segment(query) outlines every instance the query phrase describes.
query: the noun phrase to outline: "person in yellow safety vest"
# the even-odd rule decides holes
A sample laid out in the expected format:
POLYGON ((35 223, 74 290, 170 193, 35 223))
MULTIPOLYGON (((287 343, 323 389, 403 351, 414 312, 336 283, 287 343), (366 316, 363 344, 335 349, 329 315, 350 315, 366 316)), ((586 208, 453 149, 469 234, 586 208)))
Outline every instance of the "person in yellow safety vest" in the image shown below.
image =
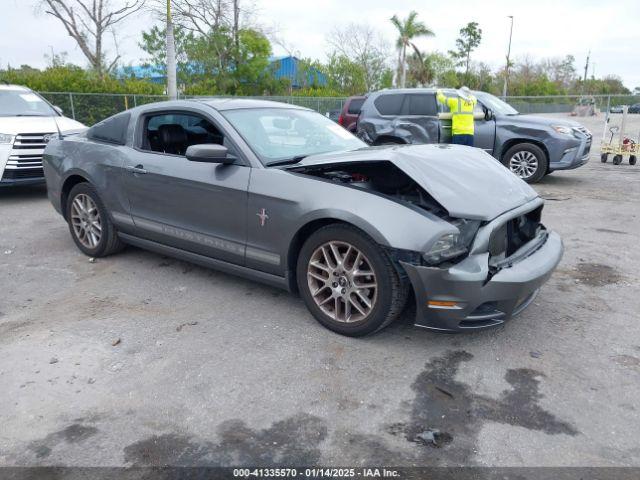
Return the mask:
POLYGON ((452 115, 451 123, 452 125, 452 138, 451 143, 464 145, 473 146, 474 142, 474 109, 477 103, 477 100, 466 86, 457 90, 457 95, 453 96, 447 96, 440 88, 437 92, 437 101, 448 107, 452 115))

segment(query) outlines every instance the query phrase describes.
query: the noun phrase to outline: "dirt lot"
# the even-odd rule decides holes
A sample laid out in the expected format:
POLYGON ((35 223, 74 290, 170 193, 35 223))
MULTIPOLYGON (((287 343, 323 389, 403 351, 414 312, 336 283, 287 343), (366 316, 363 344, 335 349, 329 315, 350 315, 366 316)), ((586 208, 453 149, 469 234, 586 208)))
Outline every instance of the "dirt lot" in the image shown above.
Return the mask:
MULTIPOLYGON (((280 464, 395 465, 640 466, 640 307, 639 244, 640 166, 601 164, 595 153, 590 164, 578 170, 551 174, 535 188, 547 199, 543 221, 562 235, 567 250, 562 263, 533 305, 507 325, 491 331, 461 335, 441 335, 412 327, 409 315, 373 338, 351 339, 335 335, 318 325, 297 298, 268 287, 133 248, 117 256, 91 262, 76 249, 62 220, 52 209, 42 189, 0 190, 0 465, 183 465, 280 464), (420 434, 436 429, 438 446, 421 442, 420 434)), ((603 127, 588 119, 583 122, 599 137, 603 127)))

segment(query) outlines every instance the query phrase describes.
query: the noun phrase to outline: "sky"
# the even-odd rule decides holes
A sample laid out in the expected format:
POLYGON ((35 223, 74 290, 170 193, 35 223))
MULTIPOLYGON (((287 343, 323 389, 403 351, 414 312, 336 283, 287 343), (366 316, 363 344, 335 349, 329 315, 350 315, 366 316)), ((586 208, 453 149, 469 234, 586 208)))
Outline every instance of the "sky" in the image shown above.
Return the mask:
MULTIPOLYGON (((291 50, 302 56, 323 60, 329 52, 327 37, 335 27, 345 27, 351 23, 366 23, 376 28, 392 46, 395 39, 394 28, 388 20, 394 14, 404 18, 412 9, 436 33, 435 37, 421 39, 416 42, 422 51, 446 51, 453 48, 460 28, 470 21, 478 22, 483 31, 482 43, 473 56, 475 60, 485 62, 495 68, 504 65, 509 35, 509 15, 515 16, 511 54, 514 59, 528 55, 535 59, 575 55, 577 69, 582 73, 587 55, 591 50, 590 76, 594 69, 597 77, 609 74, 619 75, 628 88, 640 87, 640 31, 637 24, 640 14, 640 0, 597 1, 593 0, 538 0, 534 1, 494 0, 477 1, 467 0, 430 1, 402 0, 254 0, 256 8, 255 20, 276 34, 291 50)), ((37 0, 0 0, 0 66, 28 64, 37 67, 46 67, 46 54, 66 52, 68 61, 82 65, 86 64, 84 57, 59 21, 36 9, 37 0)), ((125 64, 138 64, 145 56, 138 45, 142 30, 150 28, 154 21, 148 13, 139 13, 119 28, 118 49, 125 64)), ((283 47, 274 45, 274 55, 285 54, 283 47)), ((116 51, 110 38, 106 43, 112 51, 116 51)), ((393 53, 390 62, 397 57, 393 53)))

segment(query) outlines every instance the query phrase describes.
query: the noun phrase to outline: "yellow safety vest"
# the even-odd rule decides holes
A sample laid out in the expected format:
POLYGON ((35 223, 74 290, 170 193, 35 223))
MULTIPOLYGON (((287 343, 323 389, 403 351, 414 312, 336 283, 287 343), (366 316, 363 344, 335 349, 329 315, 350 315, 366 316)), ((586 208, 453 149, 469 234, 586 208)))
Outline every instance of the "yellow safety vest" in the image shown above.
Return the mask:
POLYGON ((440 90, 437 91, 437 100, 441 103, 447 106, 452 114, 452 135, 474 135, 474 120, 473 113, 477 102, 476 98, 472 96, 468 99, 463 98, 459 96, 452 97, 448 97, 440 90))

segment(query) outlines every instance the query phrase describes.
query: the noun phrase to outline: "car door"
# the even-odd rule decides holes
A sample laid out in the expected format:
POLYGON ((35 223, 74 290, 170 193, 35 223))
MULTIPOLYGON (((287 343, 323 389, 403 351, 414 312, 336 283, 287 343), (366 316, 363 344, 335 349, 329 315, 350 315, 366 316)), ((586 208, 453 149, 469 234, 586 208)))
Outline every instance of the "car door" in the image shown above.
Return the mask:
POLYGON ((480 101, 478 101, 475 107, 474 112, 475 123, 474 130, 474 146, 483 149, 489 154, 493 154, 495 142, 496 123, 494 116, 487 120, 486 115, 486 109, 480 101))
POLYGON ((229 140, 213 118, 197 110, 187 109, 162 112, 158 111, 140 116, 136 130, 135 147, 125 166, 125 175, 131 215, 139 236, 168 245, 237 264, 244 264, 246 240, 247 193, 251 170, 238 154, 238 150, 229 140), (234 164, 201 163, 188 160, 184 154, 188 145, 198 143, 221 143, 229 148, 229 152, 237 157, 234 164), (171 144, 176 135, 163 144, 157 134, 160 129, 168 125, 163 131, 180 131, 179 127, 186 131, 184 143, 171 144))
MULTIPOLYGON (((488 120, 485 118, 486 113, 485 108, 479 100, 474 109, 474 147, 483 149, 492 155, 494 149, 496 125, 494 117, 488 120)), ((451 130, 452 120, 449 118, 442 118, 440 125, 440 143, 451 143, 451 130)))
POLYGON ((421 144, 438 143, 440 122, 439 122, 437 105, 435 94, 431 93, 414 93, 405 95, 403 104, 401 114, 396 120, 395 127, 407 131, 411 135, 405 136, 414 144, 421 144))

